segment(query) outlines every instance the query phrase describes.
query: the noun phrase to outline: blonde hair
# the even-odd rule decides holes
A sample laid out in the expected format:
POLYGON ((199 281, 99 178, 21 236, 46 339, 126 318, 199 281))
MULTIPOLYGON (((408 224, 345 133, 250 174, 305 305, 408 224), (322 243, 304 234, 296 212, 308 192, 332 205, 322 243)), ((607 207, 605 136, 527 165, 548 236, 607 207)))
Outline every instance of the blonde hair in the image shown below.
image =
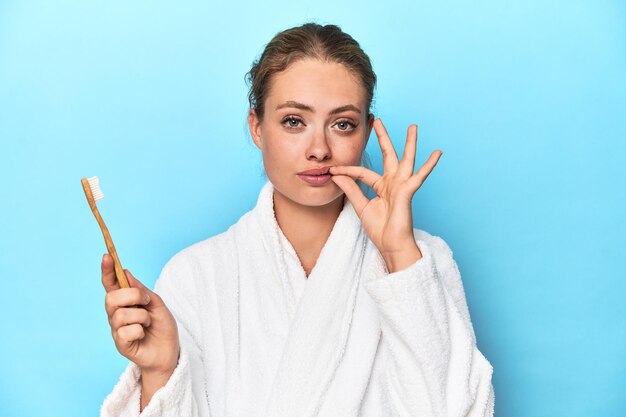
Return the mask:
POLYGON ((259 120, 263 120, 265 99, 268 93, 271 77, 275 74, 286 69, 292 63, 303 58, 313 58, 328 62, 340 63, 357 75, 366 93, 366 109, 371 115, 371 109, 376 83, 376 76, 372 68, 371 62, 368 56, 361 48, 358 42, 335 25, 320 25, 312 22, 278 32, 266 46, 261 56, 253 64, 250 70, 246 75, 246 80, 250 87, 248 97, 250 108, 254 108, 259 120))

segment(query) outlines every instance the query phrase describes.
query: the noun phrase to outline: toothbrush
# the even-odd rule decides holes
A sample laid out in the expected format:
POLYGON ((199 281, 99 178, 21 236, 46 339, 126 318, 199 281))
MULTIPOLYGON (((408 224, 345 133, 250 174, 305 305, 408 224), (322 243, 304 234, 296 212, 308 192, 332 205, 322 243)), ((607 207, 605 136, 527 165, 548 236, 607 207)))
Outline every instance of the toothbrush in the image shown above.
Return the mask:
POLYGON ((130 286, 118 257, 116 250, 109 232, 98 210, 96 203, 97 200, 100 200, 105 197, 100 188, 98 177, 91 177, 89 178, 82 178, 81 182, 90 207, 99 225, 105 240, 106 245, 109 253, 112 257, 114 261, 115 273, 116 277, 121 288, 129 288, 130 286))

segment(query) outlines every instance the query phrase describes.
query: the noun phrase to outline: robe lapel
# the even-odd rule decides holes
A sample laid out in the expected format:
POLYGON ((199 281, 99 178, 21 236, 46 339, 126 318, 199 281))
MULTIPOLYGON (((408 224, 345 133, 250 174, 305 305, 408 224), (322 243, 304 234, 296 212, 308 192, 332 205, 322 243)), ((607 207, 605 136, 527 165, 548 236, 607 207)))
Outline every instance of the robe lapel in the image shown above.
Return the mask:
MULTIPOLYGON (((351 204, 347 200, 310 276, 300 299, 296 300, 286 269, 283 250, 276 248, 275 267, 283 288, 287 309, 292 316, 290 330, 273 383, 266 413, 267 417, 291 416, 306 417, 318 414, 345 352, 354 314, 367 244, 367 237, 351 204)), ((368 335, 369 357, 363 357, 369 370, 379 335, 378 329, 367 329, 367 324, 361 323, 360 330, 368 335)), ((267 230, 272 235, 277 234, 277 225, 273 216, 265 225, 271 224, 273 231, 267 230)), ((270 237, 278 244, 278 235, 270 237)), ((265 191, 272 192, 271 187, 266 187, 265 191)))

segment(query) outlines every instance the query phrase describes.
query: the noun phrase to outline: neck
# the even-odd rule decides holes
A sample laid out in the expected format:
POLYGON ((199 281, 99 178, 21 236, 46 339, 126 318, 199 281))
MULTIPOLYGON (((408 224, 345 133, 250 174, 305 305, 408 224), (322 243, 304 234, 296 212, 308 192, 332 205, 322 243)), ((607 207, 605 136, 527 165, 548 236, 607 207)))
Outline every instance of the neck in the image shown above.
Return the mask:
POLYGON ((293 247, 308 277, 320 254, 344 205, 344 196, 338 198, 325 206, 304 206, 291 200, 274 190, 274 209, 277 222, 283 233, 293 247))

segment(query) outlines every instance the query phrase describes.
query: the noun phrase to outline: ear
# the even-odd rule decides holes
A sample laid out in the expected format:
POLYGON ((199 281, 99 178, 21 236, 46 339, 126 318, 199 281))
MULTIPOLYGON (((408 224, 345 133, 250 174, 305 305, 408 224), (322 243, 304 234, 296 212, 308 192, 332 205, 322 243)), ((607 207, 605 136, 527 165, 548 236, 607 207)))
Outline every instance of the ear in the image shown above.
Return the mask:
POLYGON ((261 129, 261 123, 257 116, 255 108, 251 108, 249 112, 248 119, 248 124, 252 139, 257 147, 262 150, 261 129))

